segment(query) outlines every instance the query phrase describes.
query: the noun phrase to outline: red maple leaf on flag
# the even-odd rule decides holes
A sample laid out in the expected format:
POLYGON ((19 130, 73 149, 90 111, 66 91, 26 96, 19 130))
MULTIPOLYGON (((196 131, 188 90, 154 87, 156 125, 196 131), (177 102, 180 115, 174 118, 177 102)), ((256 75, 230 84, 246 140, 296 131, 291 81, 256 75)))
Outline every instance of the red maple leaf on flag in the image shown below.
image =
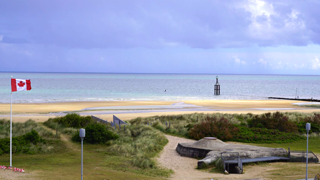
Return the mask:
POLYGON ((18 84, 19 87, 22 87, 26 84, 24 82, 20 81, 18 84))

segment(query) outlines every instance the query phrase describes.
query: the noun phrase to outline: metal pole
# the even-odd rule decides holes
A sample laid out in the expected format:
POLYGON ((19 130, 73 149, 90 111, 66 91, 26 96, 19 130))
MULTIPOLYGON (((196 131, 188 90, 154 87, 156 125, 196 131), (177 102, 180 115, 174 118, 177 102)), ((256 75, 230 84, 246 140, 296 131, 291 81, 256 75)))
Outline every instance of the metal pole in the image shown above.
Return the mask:
POLYGON ((11 93, 11 97, 10 112, 10 167, 12 167, 12 91, 11 93))
POLYGON ((81 138, 81 180, 83 180, 83 138, 81 138))
POLYGON ((307 138, 307 144, 306 159, 306 180, 308 180, 308 134, 311 128, 311 124, 310 123, 306 123, 307 138))
POLYGON ((308 180, 308 132, 310 131, 307 131, 307 146, 306 159, 306 180, 308 180))
POLYGON ((79 131, 79 136, 81 139, 81 180, 83 180, 83 141, 85 137, 85 129, 81 128, 79 131))

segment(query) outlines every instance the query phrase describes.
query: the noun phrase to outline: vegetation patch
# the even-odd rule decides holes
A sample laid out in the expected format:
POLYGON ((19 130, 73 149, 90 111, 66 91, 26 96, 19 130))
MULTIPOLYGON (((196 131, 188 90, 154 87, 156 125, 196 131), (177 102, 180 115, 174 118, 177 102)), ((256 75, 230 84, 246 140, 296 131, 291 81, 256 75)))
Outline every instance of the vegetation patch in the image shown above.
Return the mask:
POLYGON ((51 118, 43 124, 53 129, 57 129, 57 123, 59 126, 77 128, 81 128, 85 127, 90 124, 94 122, 91 117, 92 116, 80 116, 80 115, 75 113, 71 113, 64 116, 53 118, 51 118))
POLYGON ((80 128, 86 128, 86 136, 84 139, 84 143, 93 144, 99 144, 104 147, 101 151, 106 153, 106 155, 111 156, 118 159, 119 163, 125 163, 116 167, 112 167, 117 170, 130 169, 130 171, 137 171, 133 167, 145 170, 145 175, 157 177, 168 177, 172 172, 171 170, 160 168, 157 164, 154 158, 164 147, 168 141, 162 133, 152 127, 143 125, 131 125, 121 129, 117 128, 117 129, 112 128, 109 124, 99 123, 92 120, 86 120, 84 124, 72 122, 79 122, 79 116, 72 116, 68 115, 63 117, 49 119, 44 124, 49 127, 55 129, 59 132, 70 136, 73 142, 80 142, 79 133, 79 128, 78 124, 81 124, 80 128))
POLYGON ((254 115, 250 113, 244 114, 223 114, 219 113, 209 114, 197 114, 199 113, 182 115, 162 116, 156 116, 145 118, 137 118, 130 121, 133 124, 148 124, 165 133, 177 136, 195 139, 197 140, 207 136, 217 137, 218 138, 225 141, 234 141, 250 143, 283 143, 296 141, 301 139, 305 139, 305 123, 310 122, 312 127, 311 136, 315 136, 320 133, 320 114, 292 113, 286 113, 277 112, 273 113, 267 113, 259 115, 254 115))
POLYGON ((155 168, 156 164, 153 159, 163 148, 168 142, 165 136, 160 132, 155 130, 151 127, 147 126, 130 126, 124 131, 119 131, 119 139, 112 141, 112 146, 108 149, 115 154, 127 157, 131 159, 132 164, 138 167, 143 168, 155 168))
MULTIPOLYGON (((103 124, 97 123, 92 123, 85 127, 86 130, 85 143, 96 144, 102 143, 106 143, 107 141, 119 138, 119 136, 112 131, 109 129, 111 129, 110 127, 103 124)), ((79 131, 77 131, 72 137, 72 141, 79 142, 81 141, 81 138, 79 136, 79 131)))
MULTIPOLYGON (((28 154, 45 153, 52 152, 60 150, 59 146, 55 147, 56 144, 59 144, 59 138, 57 137, 51 132, 42 127, 42 126, 31 120, 26 121, 28 122, 22 123, 13 123, 12 126, 13 135, 12 142, 12 152, 15 154, 21 153, 28 154)), ((10 122, 5 120, 0 120, 0 155, 10 153, 10 122)))

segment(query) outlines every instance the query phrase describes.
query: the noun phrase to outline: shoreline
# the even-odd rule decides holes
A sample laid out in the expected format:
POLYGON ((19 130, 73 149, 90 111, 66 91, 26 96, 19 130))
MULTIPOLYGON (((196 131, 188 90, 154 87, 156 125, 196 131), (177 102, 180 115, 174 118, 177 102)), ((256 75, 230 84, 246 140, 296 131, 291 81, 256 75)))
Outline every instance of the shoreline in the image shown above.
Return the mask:
MULTIPOLYGON (((244 114, 248 113, 259 114, 278 111, 283 112, 298 112, 305 113, 320 112, 320 108, 313 108, 300 106, 294 103, 306 103, 302 101, 286 100, 188 100, 184 101, 107 101, 73 102, 51 103, 34 103, 12 104, 13 114, 13 118, 15 122, 23 122, 32 119, 38 122, 43 122, 50 118, 64 115, 68 112, 73 112, 78 113, 81 115, 93 115, 111 122, 112 116, 115 115, 121 119, 128 120, 138 117, 184 114, 197 113, 213 113, 244 114)), ((10 119, 10 104, 4 104, 0 104, 0 119, 10 119)))

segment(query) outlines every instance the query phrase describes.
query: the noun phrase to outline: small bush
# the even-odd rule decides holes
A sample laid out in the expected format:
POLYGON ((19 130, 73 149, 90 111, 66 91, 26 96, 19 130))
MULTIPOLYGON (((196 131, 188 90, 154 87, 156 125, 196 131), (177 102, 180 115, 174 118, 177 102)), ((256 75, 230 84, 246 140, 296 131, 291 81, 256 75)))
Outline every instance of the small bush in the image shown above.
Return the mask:
MULTIPOLYGON (((109 140, 113 140, 118 138, 119 136, 111 131, 108 127, 102 124, 98 123, 92 123, 94 124, 90 124, 84 129, 86 130, 86 134, 84 142, 92 144, 96 144, 105 143, 109 140)), ((72 139, 73 141, 80 142, 81 140, 79 136, 79 131, 78 131, 73 135, 72 139)))
POLYGON ((304 133, 306 133, 306 123, 311 123, 311 129, 310 133, 314 132, 315 133, 320 133, 320 114, 314 113, 313 116, 309 117, 306 117, 302 120, 298 122, 297 123, 298 128, 299 132, 304 133))
POLYGON ((277 129, 280 131, 285 132, 298 132, 298 128, 296 124, 288 119, 289 118, 282 113, 278 112, 277 112, 272 114, 270 113, 266 113, 259 116, 259 115, 254 116, 252 119, 248 120, 248 125, 249 127, 258 128, 277 129))
MULTIPOLYGON (((94 122, 90 116, 85 116, 83 117, 78 114, 74 113, 70 114, 68 114, 65 116, 55 118, 51 118, 45 123, 44 124, 50 127, 51 126, 54 126, 55 124, 51 122, 55 122, 59 124, 59 125, 63 125, 65 127, 81 128, 85 127, 90 124, 94 122)), ((55 129, 57 127, 51 127, 51 128, 55 129)))
POLYGON ((207 136, 212 137, 216 137, 222 140, 229 140, 233 138, 233 133, 237 133, 238 132, 238 128, 234 125, 229 122, 226 118, 222 117, 218 119, 214 117, 207 117, 202 123, 194 125, 194 126, 189 132, 190 137, 197 140, 203 138, 207 136))
MULTIPOLYGON (((32 148, 35 146, 39 144, 46 144, 46 141, 40 137, 37 131, 33 130, 32 131, 27 133, 24 135, 12 138, 12 147, 13 153, 23 153, 32 154, 36 152, 37 151, 41 151, 41 148, 40 150, 38 145, 37 147, 39 148, 32 148)), ((10 151, 10 138, 3 138, 5 139, 0 139, 0 155, 4 153, 9 153, 10 151)))

